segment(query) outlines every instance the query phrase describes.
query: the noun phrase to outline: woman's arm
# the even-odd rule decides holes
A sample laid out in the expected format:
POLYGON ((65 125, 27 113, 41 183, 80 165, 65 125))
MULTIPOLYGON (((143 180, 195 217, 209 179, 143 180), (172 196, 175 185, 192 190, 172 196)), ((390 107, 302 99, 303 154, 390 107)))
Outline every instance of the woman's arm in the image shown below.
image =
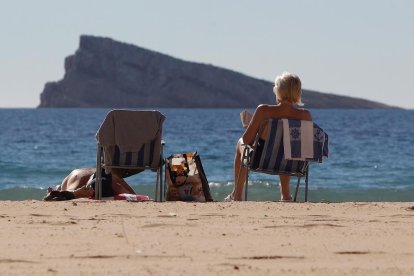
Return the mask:
POLYGON ((243 138, 243 142, 246 144, 252 145, 255 139, 257 133, 259 129, 261 123, 264 117, 264 114, 266 107, 265 105, 259 105, 256 109, 250 122, 247 128, 242 137, 243 138))

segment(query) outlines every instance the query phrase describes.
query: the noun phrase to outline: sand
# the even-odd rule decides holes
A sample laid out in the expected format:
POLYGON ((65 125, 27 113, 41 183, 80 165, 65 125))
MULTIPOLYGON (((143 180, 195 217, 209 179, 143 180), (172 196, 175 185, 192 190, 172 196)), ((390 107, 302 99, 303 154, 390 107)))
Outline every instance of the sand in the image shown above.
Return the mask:
POLYGON ((63 202, 21 201, 0 201, 0 275, 7 275, 312 275, 414 275, 414 203, 289 203, 267 202, 199 203, 170 202, 158 203, 151 202, 141 203, 113 201, 76 200, 63 202))

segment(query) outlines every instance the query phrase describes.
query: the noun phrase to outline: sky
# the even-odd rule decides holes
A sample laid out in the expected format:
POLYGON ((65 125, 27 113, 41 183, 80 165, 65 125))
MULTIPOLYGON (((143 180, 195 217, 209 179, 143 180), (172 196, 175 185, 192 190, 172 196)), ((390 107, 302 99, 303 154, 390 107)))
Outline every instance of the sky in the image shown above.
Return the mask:
POLYGON ((283 1, 275 0, 173 0, 120 0, 116 1, 102 0, 73 0, 69 1, 43 0, 32 1, 15 0, 11 1, 1 1, 0 16, 0 107, 36 107, 40 102, 40 95, 46 82, 61 80, 64 74, 64 58, 74 53, 79 46, 79 36, 83 34, 108 37, 170 55, 185 60, 210 64, 241 72, 250 76, 270 81, 285 71, 296 73, 301 78, 303 88, 324 92, 363 98, 414 110, 414 1, 408 0, 287 0, 283 1))

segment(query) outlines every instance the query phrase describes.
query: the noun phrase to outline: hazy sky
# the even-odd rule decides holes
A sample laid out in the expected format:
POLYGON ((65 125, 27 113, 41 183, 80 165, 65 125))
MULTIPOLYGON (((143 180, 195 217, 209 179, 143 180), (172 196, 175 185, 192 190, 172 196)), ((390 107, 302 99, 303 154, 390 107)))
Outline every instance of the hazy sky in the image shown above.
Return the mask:
POLYGON ((325 0, 282 1, 274 0, 182 0, 114 1, 98 0, 94 1, 82 0, 61 1, 53 0, 1 1, 0 16, 0 107, 36 107, 40 102, 39 96, 46 82, 62 79, 64 72, 63 65, 65 57, 76 52, 81 34, 104 36, 164 53, 186 60, 213 64, 273 82, 275 75, 287 70, 296 73, 301 77, 304 88, 337 94, 360 97, 408 108, 414 108, 414 0, 351 0, 343 1, 325 0))

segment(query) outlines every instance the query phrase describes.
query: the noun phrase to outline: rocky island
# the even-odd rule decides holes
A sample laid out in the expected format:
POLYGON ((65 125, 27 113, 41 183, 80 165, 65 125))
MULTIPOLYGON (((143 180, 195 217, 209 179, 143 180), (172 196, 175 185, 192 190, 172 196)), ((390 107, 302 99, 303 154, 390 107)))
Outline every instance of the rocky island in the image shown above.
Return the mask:
MULTIPOLYGON (((160 53, 108 38, 82 35, 80 39, 80 45, 76 52, 65 59, 65 73, 62 80, 46 83, 42 93, 39 107, 94 107, 119 108, 251 108, 263 103, 274 103, 274 97, 272 91, 273 83, 255 78, 230 70, 211 65, 185 61, 160 53)), ((304 89, 303 98, 307 108, 390 108, 390 106, 367 100, 317 92, 304 89)))

